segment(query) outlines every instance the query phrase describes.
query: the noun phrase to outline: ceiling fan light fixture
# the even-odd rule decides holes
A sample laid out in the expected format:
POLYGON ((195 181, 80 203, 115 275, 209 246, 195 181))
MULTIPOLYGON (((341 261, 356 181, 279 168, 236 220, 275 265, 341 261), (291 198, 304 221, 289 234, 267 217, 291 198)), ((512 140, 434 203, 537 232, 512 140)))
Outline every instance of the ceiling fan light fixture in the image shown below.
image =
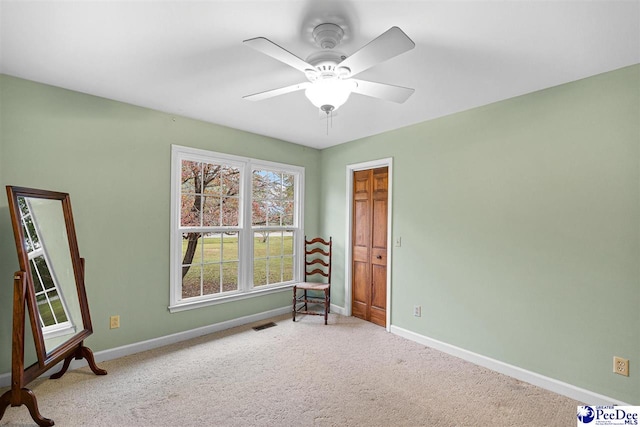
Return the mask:
POLYGON ((342 105, 347 101, 352 91, 355 87, 355 82, 336 78, 328 78, 326 79, 319 79, 313 82, 305 91, 305 95, 311 102, 315 106, 327 113, 337 110, 342 105))

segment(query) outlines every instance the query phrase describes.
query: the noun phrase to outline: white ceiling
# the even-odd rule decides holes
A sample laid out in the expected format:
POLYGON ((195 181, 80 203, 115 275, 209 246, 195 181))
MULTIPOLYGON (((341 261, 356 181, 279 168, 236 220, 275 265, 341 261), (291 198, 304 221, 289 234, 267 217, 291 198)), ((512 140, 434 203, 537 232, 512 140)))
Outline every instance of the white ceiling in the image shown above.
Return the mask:
POLYGON ((425 1, 333 1, 329 0, 247 1, 1 1, 0 17, 0 69, 2 73, 183 116, 211 122, 317 148, 323 148, 505 99, 640 62, 640 1, 425 1), (405 104, 397 104, 355 94, 336 112, 327 136, 326 122, 300 91, 258 102, 244 100, 241 96, 305 81, 304 74, 241 43, 245 39, 264 36, 304 59, 318 48, 312 43, 311 30, 321 22, 332 22, 344 26, 347 35, 338 49, 349 55, 394 25, 400 27, 416 44, 416 48, 359 74, 357 78, 415 88, 415 92, 405 104))

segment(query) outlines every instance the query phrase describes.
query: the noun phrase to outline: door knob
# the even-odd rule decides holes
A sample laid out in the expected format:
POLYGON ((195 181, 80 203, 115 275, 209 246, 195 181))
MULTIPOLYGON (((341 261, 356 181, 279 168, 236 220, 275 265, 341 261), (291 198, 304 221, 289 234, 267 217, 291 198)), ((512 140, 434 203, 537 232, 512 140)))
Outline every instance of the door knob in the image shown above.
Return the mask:
POLYGON ((381 255, 377 255, 376 258, 378 259, 382 259, 382 256, 381 255))

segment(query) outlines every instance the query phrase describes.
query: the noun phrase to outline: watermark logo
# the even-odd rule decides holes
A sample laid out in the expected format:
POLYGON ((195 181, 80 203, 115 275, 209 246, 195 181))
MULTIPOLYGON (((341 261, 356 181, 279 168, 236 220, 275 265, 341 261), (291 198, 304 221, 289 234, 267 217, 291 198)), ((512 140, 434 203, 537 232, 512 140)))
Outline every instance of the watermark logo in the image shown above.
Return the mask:
POLYGON ((640 426, 640 406, 578 406, 577 411, 577 427, 586 426, 590 427, 595 426, 640 426))
POLYGON ((589 406, 580 406, 578 407, 577 416, 578 419, 581 423, 586 424, 591 423, 595 418, 595 412, 593 408, 589 406))

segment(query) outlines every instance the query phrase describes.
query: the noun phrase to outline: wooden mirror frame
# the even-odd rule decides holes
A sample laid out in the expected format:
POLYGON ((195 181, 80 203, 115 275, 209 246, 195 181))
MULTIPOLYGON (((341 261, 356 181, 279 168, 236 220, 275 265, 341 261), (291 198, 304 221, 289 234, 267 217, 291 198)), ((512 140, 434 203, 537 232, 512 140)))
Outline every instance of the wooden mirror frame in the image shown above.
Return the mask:
POLYGON ((97 375, 104 375, 108 372, 97 367, 91 350, 83 345, 83 340, 93 333, 84 280, 84 260, 79 254, 69 194, 59 192, 12 186, 6 187, 20 269, 14 276, 12 355, 12 376, 11 389, 0 396, 0 419, 2 419, 7 407, 25 405, 36 423, 41 426, 54 426, 53 420, 40 416, 34 392, 24 387, 30 382, 64 360, 63 369, 49 378, 54 379, 60 378, 67 370, 72 359, 86 359, 92 371, 97 375), (70 338, 47 353, 43 332, 39 323, 39 314, 34 281, 32 276, 18 201, 19 197, 55 200, 60 200, 63 213, 82 322, 81 328, 70 338), (26 309, 28 311, 38 361, 25 368, 24 340, 26 309))

